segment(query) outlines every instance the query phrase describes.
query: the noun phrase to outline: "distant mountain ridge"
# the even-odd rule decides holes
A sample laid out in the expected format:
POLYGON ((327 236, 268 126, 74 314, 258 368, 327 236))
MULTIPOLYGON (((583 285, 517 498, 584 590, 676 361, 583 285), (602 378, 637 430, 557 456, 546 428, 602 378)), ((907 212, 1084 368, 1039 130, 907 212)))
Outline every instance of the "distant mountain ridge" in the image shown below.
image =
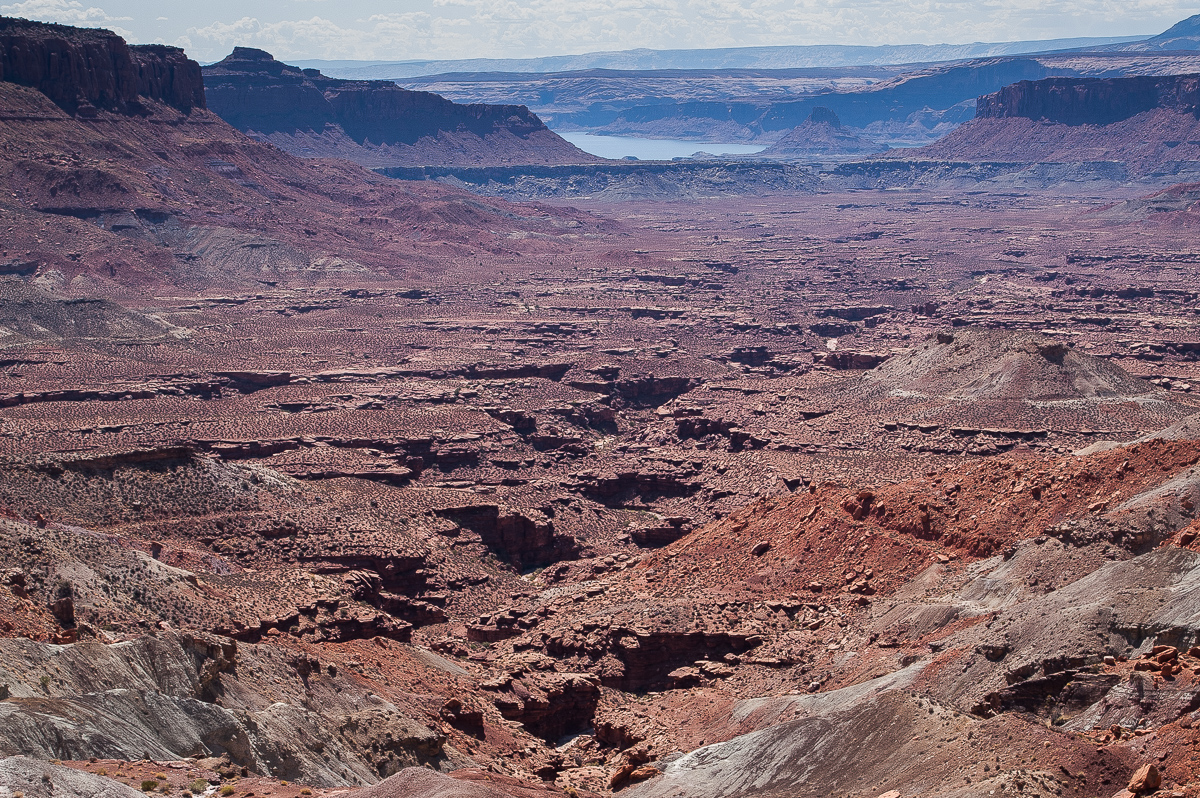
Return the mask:
POLYGON ((482 72, 552 73, 597 69, 630 70, 705 69, 785 69, 926 63, 1065 50, 1105 47, 1143 41, 1145 37, 1090 37, 995 43, 860 46, 852 45, 811 45, 669 50, 641 49, 522 59, 413 60, 397 62, 296 60, 296 66, 319 69, 327 76, 361 80, 375 79, 388 80, 449 73, 482 72))
POLYGON ((855 91, 828 91, 797 99, 777 102, 748 100, 725 102, 680 102, 641 106, 621 110, 597 128, 598 132, 614 135, 655 135, 664 130, 679 138, 702 135, 704 129, 715 125, 738 126, 759 136, 790 130, 805 121, 816 107, 827 108, 839 117, 841 124, 860 129, 882 121, 904 121, 916 115, 937 113, 930 126, 942 123, 957 124, 972 117, 976 97, 1018 81, 1045 77, 1049 71, 1044 65, 1032 58, 997 58, 974 63, 944 65, 910 72, 855 91))
MULTIPOLYGON (((617 136, 773 144, 820 106, 829 109, 864 139, 897 148, 931 144, 974 116, 976 99, 1014 83, 1057 76, 1110 78, 1134 75, 1175 75, 1200 71, 1200 18, 1198 14, 1155 36, 1120 40, 1066 39, 1016 43, 858 48, 833 46, 745 48, 698 51, 634 51, 534 59, 354 64, 338 61, 328 72, 342 76, 391 77, 406 89, 432 91, 460 103, 519 103, 531 109, 553 129, 617 136)), ((799 140, 799 157, 809 149, 799 140)))
POLYGON ((1109 49, 1130 52, 1173 51, 1200 49, 1200 15, 1195 15, 1179 22, 1161 34, 1142 41, 1108 46, 1104 49, 1109 49))

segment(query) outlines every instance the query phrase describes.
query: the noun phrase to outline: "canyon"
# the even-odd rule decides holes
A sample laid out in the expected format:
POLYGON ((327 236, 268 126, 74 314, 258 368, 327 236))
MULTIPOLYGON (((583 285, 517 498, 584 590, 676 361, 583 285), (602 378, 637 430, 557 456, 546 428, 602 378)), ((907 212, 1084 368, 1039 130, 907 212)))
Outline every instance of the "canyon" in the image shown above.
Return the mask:
POLYGON ((1166 76, 1200 71, 1200 58, 1195 51, 1120 52, 1090 51, 1003 55, 941 62, 781 69, 591 70, 546 73, 472 72, 429 75, 397 79, 406 88, 433 91, 459 102, 520 103, 528 106, 556 130, 603 134, 770 144, 807 119, 816 106, 832 110, 847 128, 881 144, 910 147, 934 142, 973 117, 977 98, 1022 80, 1134 76, 1166 76))
POLYGON ((1196 80, 1178 53, 1061 56, 1120 64, 1115 76, 1020 74, 993 89, 991 66, 953 79, 981 89, 971 119, 925 149, 881 152, 839 105, 811 106, 767 158, 650 163, 516 159, 514 139, 552 141, 532 111, 454 104, 425 94, 298 69, 246 48, 203 70, 177 48, 129 46, 115 34, 3 19, 0 143, 0 789, 27 797, 161 794, 231 798, 548 798, 552 796, 1141 796, 1196 797, 1200 712, 1200 297, 1190 150, 1196 80), (475 159, 425 158, 452 127, 475 159))

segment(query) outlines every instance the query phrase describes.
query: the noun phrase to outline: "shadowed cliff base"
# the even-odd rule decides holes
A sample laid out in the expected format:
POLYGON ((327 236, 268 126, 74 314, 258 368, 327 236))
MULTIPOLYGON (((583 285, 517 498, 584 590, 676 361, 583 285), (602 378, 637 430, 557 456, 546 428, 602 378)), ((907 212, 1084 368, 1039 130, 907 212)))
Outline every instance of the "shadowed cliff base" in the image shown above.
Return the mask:
POLYGON ((780 163, 689 159, 670 162, 612 161, 599 164, 550 166, 461 168, 445 167, 395 167, 376 169, 383 175, 407 181, 429 180, 465 188, 480 194, 511 199, 595 199, 603 201, 618 201, 632 199, 698 199, 769 194, 806 193, 817 187, 818 182, 811 167, 780 163))

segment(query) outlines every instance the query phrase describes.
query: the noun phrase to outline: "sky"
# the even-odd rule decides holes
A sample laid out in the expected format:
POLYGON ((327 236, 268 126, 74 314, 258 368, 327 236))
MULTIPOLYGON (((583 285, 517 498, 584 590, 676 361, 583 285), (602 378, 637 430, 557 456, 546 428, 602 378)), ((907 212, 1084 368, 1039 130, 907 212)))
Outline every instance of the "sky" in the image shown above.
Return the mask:
POLYGON ((1163 0, 860 0, 205 0, 201 2, 167 0, 0 0, 0 14, 115 30, 133 43, 161 42, 184 47, 190 56, 204 62, 219 60, 236 45, 260 47, 283 59, 386 60, 529 57, 641 48, 664 49, 813 44, 919 44, 995 42, 1068 37, 1153 35, 1200 11, 1200 4, 1163 0))

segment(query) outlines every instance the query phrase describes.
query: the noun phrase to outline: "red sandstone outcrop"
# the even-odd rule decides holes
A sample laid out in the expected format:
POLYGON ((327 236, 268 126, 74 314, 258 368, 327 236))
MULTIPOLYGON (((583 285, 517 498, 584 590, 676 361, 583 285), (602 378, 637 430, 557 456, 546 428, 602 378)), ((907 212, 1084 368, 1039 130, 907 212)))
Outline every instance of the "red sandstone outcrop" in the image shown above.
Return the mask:
POLYGON ((31 87, 44 93, 66 112, 86 118, 101 110, 129 114, 147 113, 142 99, 158 101, 185 113, 205 106, 204 88, 199 65, 186 57, 182 49, 161 45, 130 46, 116 34, 100 29, 84 29, 0 17, 0 80, 31 87))
POLYGON ((1161 784, 1161 776, 1155 764, 1149 763, 1139 768, 1130 779, 1127 787, 1128 791, 1136 795, 1153 793, 1158 790, 1161 784))
POLYGON ((1031 120, 1070 125, 1107 125, 1156 108, 1172 109, 1194 113, 1200 100, 1200 75, 1179 75, 1164 77, 1145 76, 1117 78, 1051 78, 1035 81, 1021 81, 979 98, 975 115, 979 119, 1026 118, 1031 120))

